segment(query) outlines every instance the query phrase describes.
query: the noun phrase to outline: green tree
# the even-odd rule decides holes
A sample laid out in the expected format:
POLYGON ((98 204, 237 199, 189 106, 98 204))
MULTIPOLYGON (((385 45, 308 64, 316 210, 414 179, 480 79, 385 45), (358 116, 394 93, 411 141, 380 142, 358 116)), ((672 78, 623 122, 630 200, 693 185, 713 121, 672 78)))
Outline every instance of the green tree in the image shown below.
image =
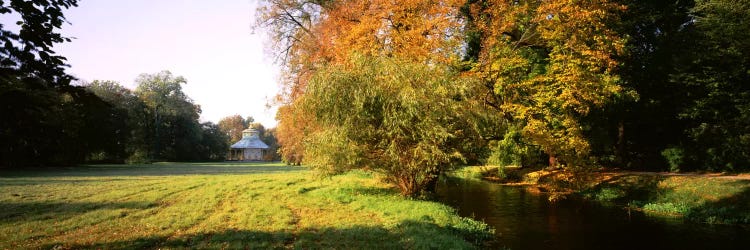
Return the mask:
POLYGON ((326 174, 335 174, 354 169, 366 169, 382 173, 386 181, 397 186, 403 195, 414 196, 431 186, 441 172, 447 169, 454 163, 463 159, 460 147, 451 141, 457 134, 472 127, 462 126, 463 94, 469 83, 465 82, 447 67, 439 65, 429 65, 392 58, 354 56, 350 62, 344 65, 331 66, 318 72, 312 79, 305 94, 301 100, 301 106, 314 117, 322 129, 310 135, 306 141, 304 163, 326 174))
MULTIPOLYGON (((72 41, 54 30, 59 29, 66 21, 62 10, 77 6, 77 0, 67 0, 51 1, 47 0, 29 1, 12 0, 12 1, 0 1, 0 14, 6 14, 17 13, 21 18, 16 24, 20 26, 20 32, 16 33, 6 30, 4 26, 0 23, 0 41, 3 45, 0 49, 0 69, 2 77, 33 77, 42 79, 48 84, 54 86, 61 86, 68 85, 74 78, 64 72, 66 58, 55 54, 52 49, 55 44, 72 41)), ((0 79, 5 82, 9 79, 0 79)))
POLYGON ((680 111, 678 117, 687 124, 685 134, 687 139, 683 143, 687 157, 687 164, 697 168, 717 171, 749 169, 750 163, 750 100, 750 19, 750 1, 746 0, 731 1, 727 0, 697 0, 690 13, 693 18, 686 25, 688 29, 693 28, 695 33, 689 43, 683 44, 693 52, 678 56, 680 63, 671 77, 671 81, 683 85, 689 94, 680 111))
POLYGON ((148 128, 142 125, 150 123, 148 110, 144 102, 137 97, 132 91, 113 81, 104 81, 96 80, 90 83, 84 84, 87 90, 91 91, 105 101, 112 105, 113 108, 111 112, 107 114, 109 119, 113 125, 112 134, 109 135, 115 142, 106 150, 95 155, 99 160, 112 161, 147 162, 148 153, 150 149, 150 144, 147 140, 147 136, 149 132, 148 128))
POLYGON ((108 135, 112 127, 105 115, 111 107, 96 96, 79 87, 69 85, 74 78, 63 71, 66 66, 64 57, 56 55, 52 49, 54 45, 71 40, 60 35, 57 31, 65 21, 63 10, 77 5, 77 0, 50 1, 0 1, 0 14, 19 14, 20 20, 15 24, 21 27, 17 34, 6 29, 5 24, 0 24, 0 114, 0 167, 19 167, 39 165, 72 164, 83 161, 92 152, 100 151, 112 143, 108 135))
POLYGON ((206 157, 197 152, 202 133, 201 126, 198 121, 200 114, 200 107, 194 103, 182 90, 181 85, 187 82, 182 76, 174 76, 168 71, 163 71, 155 74, 142 74, 136 80, 137 86, 135 93, 145 104, 152 119, 148 126, 150 135, 148 136, 152 142, 152 158, 157 159, 179 161, 192 161, 199 160, 206 157))

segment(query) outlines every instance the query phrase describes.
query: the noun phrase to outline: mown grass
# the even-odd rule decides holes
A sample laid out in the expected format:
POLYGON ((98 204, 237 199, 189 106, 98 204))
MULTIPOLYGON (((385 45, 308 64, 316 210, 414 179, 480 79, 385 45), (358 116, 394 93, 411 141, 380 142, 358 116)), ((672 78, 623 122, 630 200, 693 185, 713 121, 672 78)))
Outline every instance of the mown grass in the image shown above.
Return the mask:
POLYGON ((262 163, 208 163, 204 164, 164 163, 149 165, 104 165, 66 168, 0 172, 0 249, 77 248, 118 249, 154 248, 169 249, 194 248, 206 249, 229 248, 364 248, 368 249, 399 248, 474 248, 493 235, 486 224, 457 216, 453 209, 440 203, 405 199, 368 173, 356 172, 325 179, 316 179, 304 168, 262 163))

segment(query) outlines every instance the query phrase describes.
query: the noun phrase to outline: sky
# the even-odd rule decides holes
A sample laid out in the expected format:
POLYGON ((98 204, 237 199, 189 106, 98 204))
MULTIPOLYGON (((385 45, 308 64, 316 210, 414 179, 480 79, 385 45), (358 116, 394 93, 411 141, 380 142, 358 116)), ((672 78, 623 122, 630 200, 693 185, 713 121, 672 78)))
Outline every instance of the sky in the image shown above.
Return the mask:
POLYGON ((266 127, 276 127, 275 109, 266 106, 278 91, 278 66, 274 65, 273 57, 265 49, 262 31, 253 32, 252 27, 257 2, 253 0, 226 0, 216 1, 194 0, 172 0, 166 1, 140 0, 114 1, 84 0, 79 2, 79 6, 63 12, 71 25, 64 25, 60 32, 65 36, 75 38, 72 42, 55 45, 54 49, 58 54, 67 57, 70 67, 67 72, 84 81, 103 80, 114 80, 131 89, 135 88, 134 78, 143 73, 156 73, 167 69, 175 76, 184 76, 188 82, 182 89, 202 110, 201 121, 217 122, 224 117, 238 114, 244 117, 251 116, 266 127))

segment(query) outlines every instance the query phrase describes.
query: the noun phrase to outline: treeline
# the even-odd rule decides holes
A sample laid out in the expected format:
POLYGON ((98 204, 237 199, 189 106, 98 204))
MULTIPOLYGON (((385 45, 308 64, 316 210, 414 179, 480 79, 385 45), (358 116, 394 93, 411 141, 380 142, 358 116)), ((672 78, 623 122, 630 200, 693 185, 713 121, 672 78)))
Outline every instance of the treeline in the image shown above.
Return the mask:
MULTIPOLYGON (((56 32, 65 21, 63 11, 78 4, 75 0, 59 1, 20 1, 0 2, 0 14, 18 14, 21 18, 17 24, 21 28, 18 33, 7 30, 4 24, 0 24, 0 118, 0 167, 20 168, 24 167, 69 165, 88 162, 143 163, 154 161, 211 161, 224 159, 232 142, 230 137, 242 132, 223 130, 218 125, 210 122, 199 123, 200 109, 182 90, 181 86, 186 80, 167 71, 152 74, 142 74, 136 79, 137 89, 130 90, 113 81, 97 81, 72 85, 76 79, 65 73, 65 58, 56 54, 52 49, 53 44, 71 41, 56 32)), ((274 147, 273 131, 268 131, 259 124, 253 124, 274 147)))
POLYGON ((174 77, 168 70, 155 74, 142 74, 136 80, 137 88, 132 91, 113 81, 95 81, 83 85, 85 89, 93 93, 109 105, 109 110, 100 114, 99 127, 107 132, 109 147, 97 152, 93 151, 86 161, 94 161, 140 163, 156 160, 163 161, 194 161, 223 160, 228 150, 228 142, 227 135, 219 129, 218 125, 211 122, 199 123, 200 107, 182 92, 181 85, 187 82, 183 77, 174 77))
POLYGON ((291 163, 306 163, 330 175, 358 167, 382 172, 407 195, 412 195, 431 184, 439 173, 456 164, 489 164, 538 165, 579 169, 597 165, 627 169, 739 171, 750 169, 750 21, 750 0, 651 1, 609 0, 580 1, 422 0, 397 1, 377 0, 306 1, 281 0, 265 2, 259 10, 258 26, 269 32, 273 48, 284 64, 284 91, 280 95, 278 137, 283 159, 291 163))

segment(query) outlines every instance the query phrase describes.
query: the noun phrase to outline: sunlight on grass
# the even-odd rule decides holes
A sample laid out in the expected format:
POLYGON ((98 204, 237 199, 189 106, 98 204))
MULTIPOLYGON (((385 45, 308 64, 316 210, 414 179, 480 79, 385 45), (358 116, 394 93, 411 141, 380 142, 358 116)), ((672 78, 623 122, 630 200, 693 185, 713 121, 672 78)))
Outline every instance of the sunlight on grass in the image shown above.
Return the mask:
POLYGON ((326 179, 316 179, 306 168, 285 166, 277 163, 157 163, 152 165, 100 165, 61 169, 0 172, 0 239, 0 249, 41 248, 233 248, 472 248, 491 235, 491 230, 485 224, 457 216, 453 209, 440 203, 405 199, 367 173, 357 172, 326 179))

